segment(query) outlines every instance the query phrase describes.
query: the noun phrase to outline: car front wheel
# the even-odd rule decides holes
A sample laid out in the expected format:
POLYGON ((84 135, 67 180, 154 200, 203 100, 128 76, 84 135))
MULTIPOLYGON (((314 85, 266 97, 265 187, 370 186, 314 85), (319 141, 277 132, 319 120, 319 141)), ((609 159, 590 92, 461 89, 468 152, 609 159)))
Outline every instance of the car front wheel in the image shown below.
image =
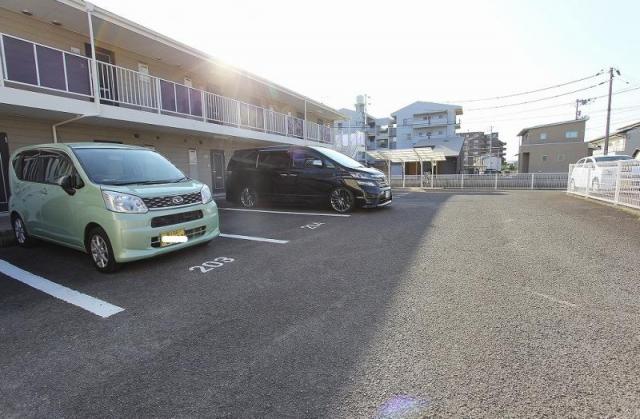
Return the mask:
POLYGON ((27 248, 33 246, 34 240, 28 233, 25 223, 19 215, 15 215, 12 222, 13 232, 14 230, 14 236, 19 246, 27 248))
POLYGON ((100 228, 94 228, 89 232, 88 239, 88 251, 95 268, 99 271, 105 273, 111 273, 116 271, 119 269, 120 265, 116 262, 110 241, 105 231, 100 228))
POLYGON ((330 197, 330 205, 335 212, 342 213, 347 213, 353 210, 355 203, 355 197, 351 191, 343 187, 338 187, 331 192, 330 197))

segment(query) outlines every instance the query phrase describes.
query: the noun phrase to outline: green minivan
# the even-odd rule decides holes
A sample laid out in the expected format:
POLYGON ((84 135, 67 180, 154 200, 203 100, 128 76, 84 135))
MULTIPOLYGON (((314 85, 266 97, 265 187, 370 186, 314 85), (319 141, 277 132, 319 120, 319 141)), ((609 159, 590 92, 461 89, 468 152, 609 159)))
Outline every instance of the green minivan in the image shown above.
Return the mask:
POLYGON ((46 144, 21 148, 12 155, 9 173, 11 190, 9 210, 16 240, 20 246, 29 247, 35 239, 42 239, 83 251, 89 254, 96 269, 102 272, 115 272, 121 263, 142 259, 209 241, 219 235, 218 210, 207 185, 188 178, 162 155, 148 148, 98 142, 94 143, 46 144))

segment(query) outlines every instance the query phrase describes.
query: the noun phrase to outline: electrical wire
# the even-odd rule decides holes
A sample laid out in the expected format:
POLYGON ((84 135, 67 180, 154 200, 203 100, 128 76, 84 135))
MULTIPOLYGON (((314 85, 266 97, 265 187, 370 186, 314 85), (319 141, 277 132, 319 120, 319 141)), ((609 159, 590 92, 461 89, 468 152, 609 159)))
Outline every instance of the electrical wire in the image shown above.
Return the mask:
POLYGON ((565 86, 594 78, 604 74, 605 70, 600 70, 599 72, 593 75, 578 79, 546 87, 528 91, 499 96, 483 98, 463 100, 449 101, 445 103, 470 103, 484 101, 497 100, 530 94, 549 90, 565 86))
POLYGON ((473 111, 495 109, 499 109, 514 106, 518 106, 554 99, 560 97, 569 95, 583 91, 589 90, 608 83, 607 81, 602 81, 602 82, 583 88, 560 94, 552 96, 521 102, 501 105, 493 106, 478 108, 471 108, 466 110, 473 111))

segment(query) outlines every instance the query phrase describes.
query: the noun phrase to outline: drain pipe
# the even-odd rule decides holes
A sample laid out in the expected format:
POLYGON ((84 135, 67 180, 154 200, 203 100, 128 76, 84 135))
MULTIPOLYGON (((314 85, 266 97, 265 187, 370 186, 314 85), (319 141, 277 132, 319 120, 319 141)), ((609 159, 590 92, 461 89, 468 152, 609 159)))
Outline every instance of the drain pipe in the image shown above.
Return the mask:
POLYGON ((88 117, 97 116, 97 114, 83 114, 64 121, 62 121, 52 125, 53 143, 58 143, 57 128, 60 126, 88 117))

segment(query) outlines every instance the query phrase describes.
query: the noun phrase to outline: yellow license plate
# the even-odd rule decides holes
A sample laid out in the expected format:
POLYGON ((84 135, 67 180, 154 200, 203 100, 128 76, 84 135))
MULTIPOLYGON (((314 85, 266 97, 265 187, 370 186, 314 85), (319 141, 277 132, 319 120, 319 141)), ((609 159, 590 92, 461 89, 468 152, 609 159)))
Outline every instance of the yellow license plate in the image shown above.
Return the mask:
POLYGON ((173 244, 182 243, 186 242, 188 239, 186 233, 184 229, 176 230, 160 234, 160 242, 161 246, 165 246, 173 244))

